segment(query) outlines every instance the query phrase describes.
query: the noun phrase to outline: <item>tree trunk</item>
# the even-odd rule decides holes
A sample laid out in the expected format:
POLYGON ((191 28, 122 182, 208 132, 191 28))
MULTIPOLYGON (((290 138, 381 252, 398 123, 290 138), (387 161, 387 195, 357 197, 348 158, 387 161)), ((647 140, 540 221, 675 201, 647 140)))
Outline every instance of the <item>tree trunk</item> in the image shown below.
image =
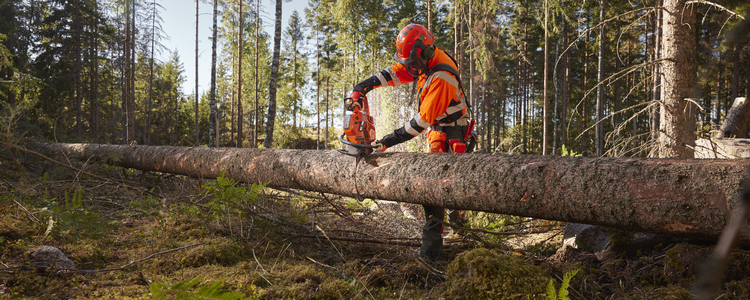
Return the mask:
MULTIPOLYGON (((248 183, 268 183, 268 187, 299 189, 354 197, 358 188, 361 197, 431 205, 450 208, 491 212, 562 221, 592 224, 625 229, 683 236, 709 240, 717 238, 734 209, 738 207, 742 183, 747 180, 750 162, 742 160, 635 159, 543 156, 502 156, 476 153, 460 155, 415 153, 389 153, 366 156, 355 166, 352 159, 334 151, 150 146, 79 144, 39 144, 40 151, 85 160, 104 160, 110 164, 147 171, 165 172, 204 178, 216 178, 223 169, 226 177, 248 183)), ((742 240, 750 242, 750 229, 746 224, 742 240)))
POLYGON ((80 8, 81 2, 77 1, 73 1, 74 8, 73 25, 74 53, 76 61, 74 68, 76 95, 76 131, 78 136, 82 138, 83 132, 83 128, 82 99, 83 101, 82 90, 81 70, 83 50, 82 48, 83 44, 82 39, 82 21, 80 8))
POLYGON ((321 117, 320 108, 320 95, 321 81, 320 74, 321 70, 320 63, 320 48, 318 35, 319 31, 316 28, 316 74, 315 72, 317 86, 316 91, 316 111, 317 119, 316 117, 317 126, 316 124, 317 129, 316 140, 316 150, 320 150, 320 121, 321 117))
POLYGON ((155 33, 155 21, 157 17, 157 12, 156 3, 154 0, 152 3, 153 7, 152 16, 151 41, 149 67, 150 72, 149 77, 149 87, 147 104, 147 108, 145 113, 146 121, 144 133, 144 144, 149 145, 151 144, 150 135, 153 94, 154 63, 155 41, 156 38, 155 33))
POLYGON ((131 88, 132 83, 130 74, 132 73, 130 52, 131 46, 132 48, 130 29, 131 29, 130 6, 131 2, 126 0, 126 10, 125 14, 126 18, 125 23, 125 41, 124 50, 125 58, 124 62, 125 66, 124 76, 125 88, 124 92, 125 122, 125 128, 126 132, 125 137, 125 143, 130 145, 134 140, 134 114, 131 114, 132 109, 131 88))
POLYGON ((272 62, 269 89, 269 98, 264 143, 264 148, 272 148, 273 144, 273 135, 275 123, 276 109, 276 97, 280 50, 281 34, 282 4, 282 0, 276 0, 276 10, 274 40, 274 45, 272 62))
POLYGON ((256 9, 255 13, 256 17, 255 32, 255 75, 254 73, 255 91, 254 116, 253 119, 253 143, 252 147, 257 147, 257 136, 259 124, 258 120, 259 108, 258 110, 259 102, 259 65, 259 51, 260 47, 259 40, 259 35, 260 21, 259 16, 260 12, 260 8, 259 4, 260 0, 256 0, 256 9))
MULTIPOLYGON (((604 24, 602 24, 599 29, 598 53, 597 74, 597 88, 596 111, 596 148, 596 156, 603 156, 604 134, 604 125, 602 121, 604 117, 603 112, 604 108, 603 89, 603 53, 604 24)), ((603 23, 604 12, 603 0, 600 0, 600 10, 599 12, 600 22, 603 23)))
POLYGON ((696 80, 696 49, 694 23, 695 25, 695 7, 686 7, 685 0, 665 0, 664 5, 662 26, 663 32, 662 39, 663 55, 665 59, 661 64, 663 74, 661 88, 662 100, 660 120, 660 129, 658 145, 659 149, 659 157, 669 157, 692 158, 696 139, 695 132, 695 121, 698 108, 686 99, 692 97, 696 80))
POLYGON ((242 97, 242 61, 243 39, 243 5, 243 1, 239 0, 239 24, 238 47, 238 62, 237 66, 238 70, 237 91, 237 132, 236 147, 241 148, 243 140, 243 120, 242 97))
POLYGON ((548 45, 549 41, 548 24, 548 2, 549 1, 545 0, 544 5, 544 50, 543 91, 543 122, 542 151, 542 155, 547 155, 548 121, 548 110, 549 104, 548 93, 548 89, 549 49, 548 45))
POLYGON ((199 52, 199 26, 199 1, 195 0, 196 5, 195 24, 195 101, 194 105, 195 111, 195 141, 194 145, 197 146, 199 145, 199 88, 198 79, 199 71, 198 64, 199 60, 198 56, 199 52))
POLYGON ((217 56, 216 58, 217 35, 218 28, 217 28, 218 0, 213 0, 213 14, 212 37, 212 48, 211 77, 209 103, 210 112, 209 117, 209 139, 208 144, 209 146, 213 145, 217 147, 219 146, 218 116, 216 96, 216 64, 217 56))

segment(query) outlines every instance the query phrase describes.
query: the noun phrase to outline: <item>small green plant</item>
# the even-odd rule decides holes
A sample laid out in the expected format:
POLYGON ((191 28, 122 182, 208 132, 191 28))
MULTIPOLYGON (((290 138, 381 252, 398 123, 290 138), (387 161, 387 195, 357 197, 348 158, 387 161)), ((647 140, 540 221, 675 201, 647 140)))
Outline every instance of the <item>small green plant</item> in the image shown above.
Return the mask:
POLYGON ((375 202, 371 199, 365 199, 361 202, 354 198, 351 198, 347 203, 349 208, 352 209, 363 209, 368 208, 375 204, 375 202))
POLYGON ((62 234, 84 232, 88 234, 102 234, 103 232, 100 219, 99 214, 86 210, 83 204, 83 190, 78 187, 71 196, 66 192, 64 198, 63 203, 57 203, 53 197, 50 207, 51 216, 49 222, 46 233, 47 235, 51 233, 54 227, 58 228, 62 234))
POLYGON ((226 300, 249 299, 258 299, 260 292, 257 288, 250 289, 253 297, 249 298, 244 294, 239 292, 233 292, 222 289, 224 280, 220 280, 208 285, 204 285, 196 289, 197 284, 202 280, 202 275, 191 280, 187 280, 176 283, 173 285, 168 285, 155 282, 151 284, 150 289, 153 299, 157 300, 166 299, 217 299, 226 300))
POLYGON ((563 143, 562 148, 561 156, 578 157, 582 156, 581 155, 581 154, 569 149, 568 149, 563 143))
POLYGON ((249 189, 243 186, 238 186, 238 182, 230 178, 226 178, 224 170, 222 170, 218 178, 214 181, 202 185, 203 193, 207 195, 211 195, 212 199, 208 205, 211 210, 215 212, 222 212, 225 204, 252 204, 256 202, 260 192, 268 183, 260 184, 251 184, 249 189))
POLYGON ((546 292, 547 295, 546 300, 567 300, 571 299, 567 296, 569 295, 568 289, 570 286, 570 280, 579 272, 579 268, 575 270, 572 270, 564 274, 563 278, 562 283, 558 291, 555 290, 554 279, 550 279, 546 292))

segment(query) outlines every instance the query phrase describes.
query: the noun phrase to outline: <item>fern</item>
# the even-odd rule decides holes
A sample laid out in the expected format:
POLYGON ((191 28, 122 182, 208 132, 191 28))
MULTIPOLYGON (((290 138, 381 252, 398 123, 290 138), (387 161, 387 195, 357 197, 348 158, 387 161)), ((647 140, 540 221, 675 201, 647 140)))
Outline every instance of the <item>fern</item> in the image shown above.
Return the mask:
POLYGON ((570 286, 570 282, 573 277, 579 272, 579 268, 565 273, 563 277, 562 283, 558 291, 555 290, 554 280, 552 278, 548 284, 546 292, 547 295, 545 299, 550 300, 570 300, 569 296, 569 292, 568 290, 570 286))
MULTIPOLYGON (((155 282, 150 287, 150 291, 154 300, 170 299, 206 299, 229 300, 248 299, 245 294, 238 292, 233 292, 222 289, 224 283, 223 279, 215 282, 209 285, 202 286, 196 289, 197 284, 202 280, 202 276, 195 277, 196 278, 179 282, 171 286, 155 282)), ((252 296, 258 296, 257 294, 252 296)))

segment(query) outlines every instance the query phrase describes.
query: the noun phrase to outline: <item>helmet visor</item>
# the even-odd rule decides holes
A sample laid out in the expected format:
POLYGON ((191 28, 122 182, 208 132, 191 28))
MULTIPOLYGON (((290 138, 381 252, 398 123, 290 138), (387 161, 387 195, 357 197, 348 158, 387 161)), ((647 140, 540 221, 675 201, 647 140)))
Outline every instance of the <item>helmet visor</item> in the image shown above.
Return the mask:
POLYGON ((407 71, 412 77, 418 77, 424 73, 424 64, 418 59, 406 64, 401 63, 401 64, 407 71))

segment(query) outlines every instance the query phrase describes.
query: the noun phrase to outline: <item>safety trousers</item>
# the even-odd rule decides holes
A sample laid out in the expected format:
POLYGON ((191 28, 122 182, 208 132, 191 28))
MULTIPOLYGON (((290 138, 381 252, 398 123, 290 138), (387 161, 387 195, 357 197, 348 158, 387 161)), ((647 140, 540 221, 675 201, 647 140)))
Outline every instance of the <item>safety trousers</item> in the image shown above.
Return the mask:
MULTIPOLYGON (((422 242, 420 250, 420 254, 433 260, 437 260, 442 255, 443 243, 442 233, 443 231, 443 226, 442 222, 445 216, 445 209, 439 206, 423 205, 425 219, 425 223, 422 234, 422 242)), ((448 142, 451 139, 462 139, 466 130, 466 126, 454 126, 444 130, 431 130, 428 134, 428 142, 430 146, 430 153, 438 153, 451 152, 448 142)), ((454 209, 451 213, 457 216, 451 215, 451 222, 456 221, 460 212, 454 209)))

